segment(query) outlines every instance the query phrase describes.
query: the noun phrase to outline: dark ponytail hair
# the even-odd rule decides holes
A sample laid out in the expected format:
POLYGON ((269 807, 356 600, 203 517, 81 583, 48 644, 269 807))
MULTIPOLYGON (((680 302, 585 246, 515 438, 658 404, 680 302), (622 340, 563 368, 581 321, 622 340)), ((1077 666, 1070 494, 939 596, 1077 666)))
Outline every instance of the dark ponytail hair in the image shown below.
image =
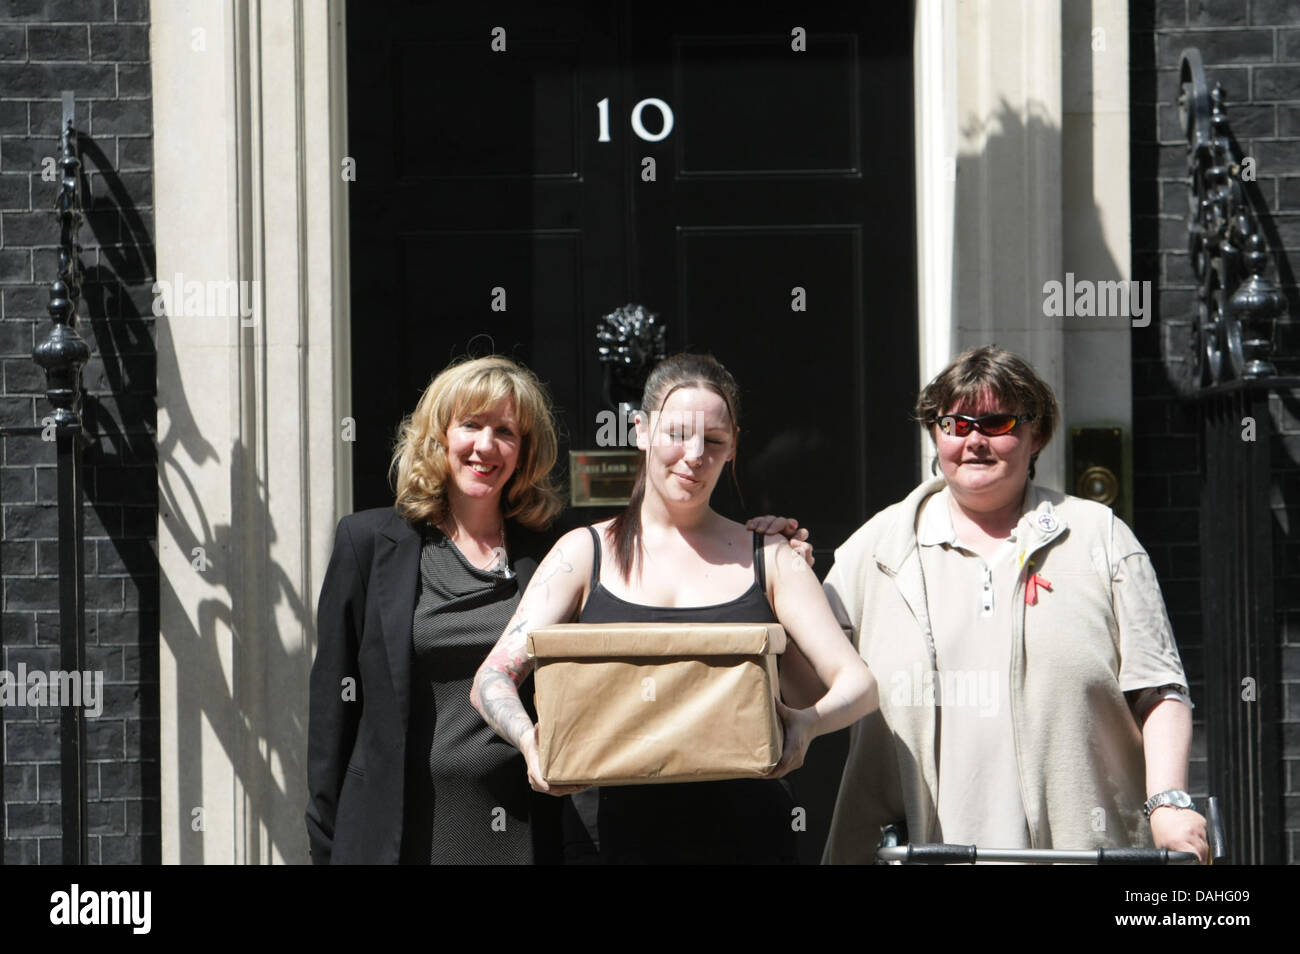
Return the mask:
MULTIPOLYGON (((727 369, 710 354, 679 354, 667 358, 654 367, 647 379, 640 408, 649 428, 651 411, 661 412, 669 396, 676 390, 686 388, 706 388, 718 394, 726 404, 734 433, 739 431, 740 393, 736 381, 727 369)), ((612 521, 609 531, 614 543, 613 553, 615 564, 625 581, 639 568, 642 536, 641 509, 646 487, 646 454, 642 453, 632 491, 627 508, 612 521)), ((735 483, 735 457, 730 461, 732 478, 735 483)))

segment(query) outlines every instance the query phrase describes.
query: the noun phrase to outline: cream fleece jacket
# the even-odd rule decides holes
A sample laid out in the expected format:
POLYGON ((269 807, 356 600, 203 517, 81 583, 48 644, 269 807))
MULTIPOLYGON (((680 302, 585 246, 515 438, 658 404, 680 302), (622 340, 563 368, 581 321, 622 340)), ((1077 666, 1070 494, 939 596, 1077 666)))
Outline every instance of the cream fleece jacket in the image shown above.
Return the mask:
MULTIPOLYGON (((1011 645, 1011 711, 1021 791, 1032 848, 1150 847, 1152 835, 1141 811, 1146 796, 1141 732, 1123 693, 1186 680, 1150 558, 1127 526, 1106 506, 1031 485, 1017 533, 1020 566, 1011 645), (1051 581, 1051 589, 1040 588, 1034 606, 1024 602, 1025 580, 1033 572, 1051 581)), ((887 690, 899 673, 933 672, 937 666, 926 601, 946 597, 926 593, 916 542, 916 520, 921 501, 944 486, 942 477, 920 484, 906 499, 881 511, 838 548, 824 587, 836 615, 882 687, 880 710, 855 724, 823 862, 871 863, 884 825, 906 819, 910 843, 934 842, 937 772, 934 699, 898 698, 887 690)))

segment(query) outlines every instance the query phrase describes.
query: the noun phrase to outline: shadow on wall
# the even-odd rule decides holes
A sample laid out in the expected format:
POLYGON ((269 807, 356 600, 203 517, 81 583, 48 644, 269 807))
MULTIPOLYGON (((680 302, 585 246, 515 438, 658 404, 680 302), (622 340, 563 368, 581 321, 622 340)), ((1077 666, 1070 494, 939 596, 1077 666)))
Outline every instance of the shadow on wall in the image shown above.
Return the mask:
MULTIPOLYGON (((133 635, 138 665, 137 683, 106 688, 105 713, 140 718, 139 751, 127 750, 127 760, 139 758, 143 809, 141 859, 145 863, 160 862, 159 801, 157 624, 158 570, 156 551, 149 541, 156 541, 156 456, 153 437, 156 430, 156 356, 150 328, 139 309, 142 283, 150 282, 155 263, 152 236, 113 165, 92 138, 81 134, 79 143, 86 179, 82 194, 90 197, 85 221, 98 243, 98 263, 85 270, 81 311, 93 334, 95 356, 84 370, 85 424, 93 440, 85 452, 85 463, 94 476, 86 482, 86 493, 106 541, 100 542, 98 573, 126 571, 137 596, 133 635), (105 544, 115 545, 118 566, 105 566, 105 544)), ((100 610, 95 628, 87 625, 87 640, 102 643, 101 634, 114 626, 110 611, 100 610)), ((133 667, 128 657, 126 675, 130 679, 133 667)), ((121 615, 129 625, 131 612, 121 615)), ((132 609, 128 591, 126 609, 132 609)))
MULTIPOLYGON (((1089 305, 1095 312, 1125 299, 1108 297, 1100 283, 1117 283, 1128 276, 1109 250, 1101 211, 1091 197, 1093 179, 1093 130, 1090 121, 1071 123, 1064 130, 1036 115, 1025 116, 1003 98, 994 112, 961 128, 962 136, 985 143, 981 152, 963 152, 957 158, 954 215, 955 248, 951 278, 953 324, 950 330, 956 347, 996 344, 1034 360, 1026 346, 1039 322, 1043 330, 1060 326, 1067 335, 1065 361, 1075 375, 1081 373, 1078 355, 1070 355, 1070 333, 1100 330, 1129 330, 1131 317, 1082 314, 1085 284, 1089 305), (1032 251, 1027 244, 1033 233, 1022 225, 1049 213, 1069 236, 1064 244, 1060 272, 1029 275, 1022 284, 983 283, 987 298, 983 302, 963 296, 965 288, 983 282, 982 275, 1012 254, 1031 261, 1032 251), (1061 153, 1064 209, 1049 212, 1036 208, 1021 176, 1028 156, 1042 157, 1040 165, 1058 149, 1061 153), (978 335, 977 328, 990 323, 1015 326, 1023 322, 1024 331, 1009 332, 1002 341, 978 335), (964 248, 980 260, 972 262, 961 254, 964 248), (1060 285, 1049 294, 1045 287, 1051 281, 1060 285)), ((1137 329, 1132 336, 1135 350, 1142 336, 1154 337, 1154 329, 1137 329)), ((1068 434, 1058 431, 1053 441, 1068 441, 1068 434)), ((1056 395, 1067 415, 1064 393, 1056 395)), ((1085 360, 1096 358, 1090 350, 1085 360)))
MULTIPOLYGON (((176 760, 179 785, 174 804, 180 863, 204 863, 204 832, 197 829, 200 817, 207 833, 212 833, 211 817, 231 817, 241 830, 229 840, 234 845, 242 838, 248 863, 268 863, 278 856, 291 861, 307 861, 304 812, 307 801, 306 779, 307 701, 305 680, 268 688, 266 672, 307 671, 305 652, 290 653, 279 634, 287 613, 304 630, 311 625, 311 609, 298 598, 295 581, 268 557, 276 537, 263 482, 244 501, 203 501, 187 472, 220 460, 219 451, 203 437, 183 388, 167 399, 167 431, 158 436, 160 508, 177 546, 200 575, 219 561, 236 561, 250 549, 248 539, 235 539, 230 522, 211 522, 206 513, 212 507, 233 513, 240 527, 261 535, 255 546, 261 562, 257 575, 244 568, 212 575, 214 579, 255 581, 267 594, 265 617, 255 618, 241 612, 242 596, 217 583, 197 605, 186 605, 170 581, 162 579, 161 605, 171 627, 162 637, 176 662, 177 714, 171 758, 176 760), (239 782, 243 797, 233 810, 223 804, 219 814, 203 804, 205 748, 215 741, 239 782), (268 712, 263 701, 274 698, 277 712, 268 712)), ((179 379, 170 322, 174 320, 231 321, 225 318, 165 318, 157 324, 158 359, 169 376, 179 379)), ((255 477, 248 449, 238 442, 228 450, 233 486, 249 486, 255 477)))

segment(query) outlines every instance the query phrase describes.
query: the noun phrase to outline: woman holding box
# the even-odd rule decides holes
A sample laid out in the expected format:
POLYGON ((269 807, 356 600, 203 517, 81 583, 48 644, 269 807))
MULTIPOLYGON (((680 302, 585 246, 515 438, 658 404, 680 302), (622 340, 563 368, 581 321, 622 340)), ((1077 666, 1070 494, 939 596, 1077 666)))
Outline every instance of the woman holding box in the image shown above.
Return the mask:
POLYGON ((880 712, 855 726, 826 851, 830 862, 860 863, 873 861, 882 826, 905 819, 911 843, 944 842, 1010 849, 1155 846, 1207 855, 1206 822, 1186 793, 1191 717, 1186 680, 1150 560, 1132 532, 1108 507, 1033 484, 1034 460, 1052 435, 1059 413, 1051 389, 1026 361, 1010 352, 988 347, 963 353, 920 393, 915 414, 934 442, 940 474, 873 518, 839 548, 824 587, 837 615, 882 683, 880 712))
POLYGON ((783 663, 782 684, 788 701, 807 707, 777 706, 785 734, 782 759, 767 779, 609 787, 583 792, 566 810, 566 852, 572 861, 591 849, 605 863, 796 862, 794 804, 781 777, 800 766, 812 738, 848 726, 876 707, 875 683, 867 667, 844 639, 813 574, 789 548, 718 515, 708 504, 725 464, 734 461, 739 433, 738 389, 732 376, 711 356, 679 355, 660 363, 649 376, 635 427, 642 460, 629 506, 618 518, 566 534, 545 558, 504 634, 475 677, 472 701, 489 725, 523 752, 532 789, 560 796, 578 789, 548 785, 541 775, 535 725, 520 700, 519 687, 533 667, 525 645, 529 631, 560 622, 781 622, 793 642, 783 663), (806 695, 819 682, 831 688, 819 697, 806 695))
MULTIPOLYGON (((550 475, 558 452, 549 396, 533 373, 506 357, 492 356, 456 363, 433 378, 404 427, 392 460, 396 476, 396 505, 345 516, 337 528, 334 551, 321 589, 317 619, 318 645, 311 676, 308 762, 310 801, 306 816, 312 858, 315 863, 526 863, 559 861, 559 805, 528 789, 522 755, 488 729, 468 704, 469 681, 515 610, 541 555, 555 542, 548 528, 563 506, 550 475)), ((807 536, 778 518, 758 518, 755 523, 807 536)))

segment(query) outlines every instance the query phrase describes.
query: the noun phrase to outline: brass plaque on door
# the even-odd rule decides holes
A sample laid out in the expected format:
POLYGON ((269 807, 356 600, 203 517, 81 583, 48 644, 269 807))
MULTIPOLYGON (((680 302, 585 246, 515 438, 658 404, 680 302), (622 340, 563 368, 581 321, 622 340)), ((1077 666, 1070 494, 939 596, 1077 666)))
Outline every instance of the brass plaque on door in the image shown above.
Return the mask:
POLYGON ((635 450, 585 450, 570 452, 569 474, 570 478, 571 505, 575 507, 620 506, 628 504, 642 454, 635 450))

